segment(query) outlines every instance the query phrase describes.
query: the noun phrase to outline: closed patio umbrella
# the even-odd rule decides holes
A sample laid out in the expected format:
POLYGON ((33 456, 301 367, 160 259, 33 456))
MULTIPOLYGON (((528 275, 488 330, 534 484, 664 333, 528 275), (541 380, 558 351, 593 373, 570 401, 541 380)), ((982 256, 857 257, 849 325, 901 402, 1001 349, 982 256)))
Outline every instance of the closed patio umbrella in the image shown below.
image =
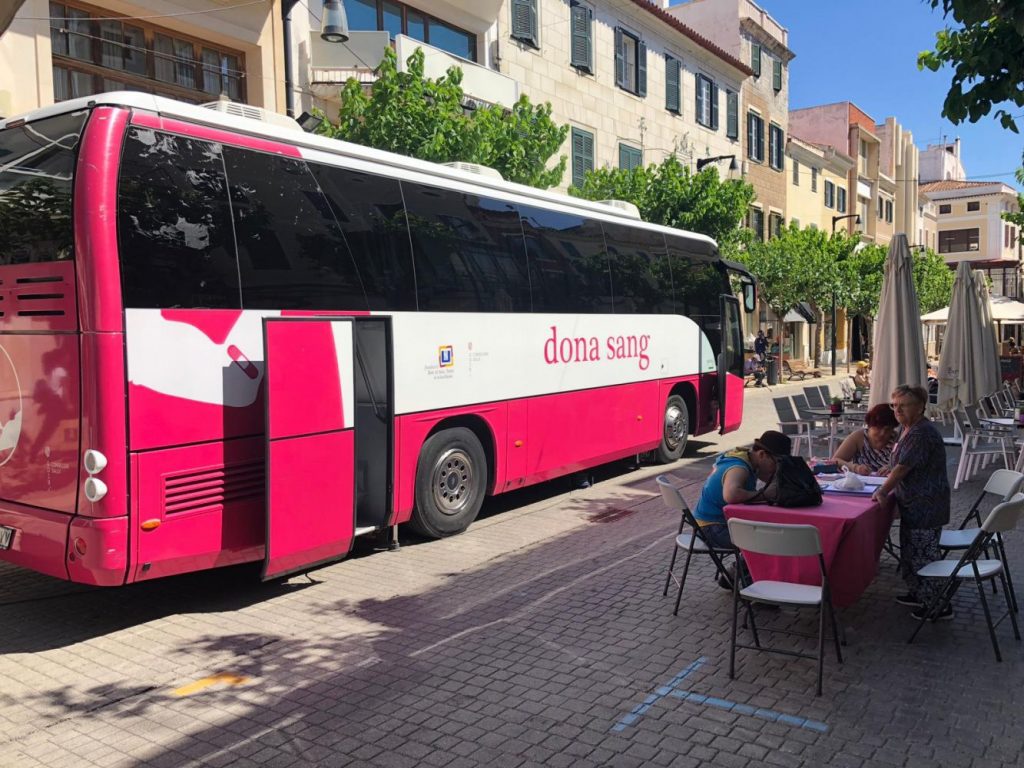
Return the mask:
POLYGON ((872 364, 870 406, 888 402, 893 389, 900 384, 926 386, 925 354, 921 330, 921 313, 913 278, 913 261, 905 234, 899 233, 891 241, 884 268, 880 306, 875 327, 872 364))
POLYGON ((960 262, 957 268, 938 373, 939 387, 937 406, 946 412, 962 405, 968 405, 995 391, 999 385, 999 365, 995 329, 987 287, 982 273, 971 270, 969 262, 960 262))

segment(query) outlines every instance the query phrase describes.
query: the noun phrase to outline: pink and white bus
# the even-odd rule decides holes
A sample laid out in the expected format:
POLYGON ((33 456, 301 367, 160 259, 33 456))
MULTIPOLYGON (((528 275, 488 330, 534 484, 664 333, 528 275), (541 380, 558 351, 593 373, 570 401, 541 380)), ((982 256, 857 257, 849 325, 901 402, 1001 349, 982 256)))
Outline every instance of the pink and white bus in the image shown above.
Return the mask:
POLYGON ((742 268, 722 261, 709 238, 643 222, 623 210, 307 134, 299 129, 132 92, 75 99, 0 123, 0 558, 62 579, 109 586, 248 561, 264 561, 264 577, 279 576, 345 556, 357 534, 409 522, 430 537, 459 533, 475 518, 485 497, 652 449, 665 462, 680 457, 690 434, 736 429, 742 416, 742 344, 739 301, 732 295, 730 274, 744 283, 744 300, 752 306, 754 285, 742 268))

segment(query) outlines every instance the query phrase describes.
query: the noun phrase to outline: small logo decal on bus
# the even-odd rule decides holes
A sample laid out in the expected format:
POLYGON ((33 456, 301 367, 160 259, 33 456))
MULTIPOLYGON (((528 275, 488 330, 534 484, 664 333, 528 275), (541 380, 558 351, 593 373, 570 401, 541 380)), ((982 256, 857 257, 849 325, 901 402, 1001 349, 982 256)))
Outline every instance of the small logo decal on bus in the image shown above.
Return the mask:
POLYGON ((438 348, 438 356, 439 366, 443 368, 446 367, 452 367, 454 364, 454 358, 453 347, 450 345, 443 345, 438 348))

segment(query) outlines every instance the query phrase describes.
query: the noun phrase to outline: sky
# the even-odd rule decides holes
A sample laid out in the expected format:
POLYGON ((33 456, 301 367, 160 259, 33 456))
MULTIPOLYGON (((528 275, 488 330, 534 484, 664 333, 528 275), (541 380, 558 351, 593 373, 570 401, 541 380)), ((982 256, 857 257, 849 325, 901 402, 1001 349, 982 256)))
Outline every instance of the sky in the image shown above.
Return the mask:
POLYGON ((1024 109, 1009 104, 1010 114, 1023 116, 1017 121, 1020 134, 1002 128, 991 112, 977 123, 954 125, 941 117, 941 107, 950 83, 949 70, 919 71, 915 60, 920 51, 933 48, 936 32, 945 26, 942 15, 923 0, 755 0, 789 31, 789 48, 797 55, 790 65, 789 96, 790 109, 850 100, 881 124, 890 115, 912 133, 916 145, 922 150, 929 144, 961 138, 961 157, 969 180, 1000 181, 1024 192, 1014 177, 1014 171, 1021 166, 1024 143, 1024 109))

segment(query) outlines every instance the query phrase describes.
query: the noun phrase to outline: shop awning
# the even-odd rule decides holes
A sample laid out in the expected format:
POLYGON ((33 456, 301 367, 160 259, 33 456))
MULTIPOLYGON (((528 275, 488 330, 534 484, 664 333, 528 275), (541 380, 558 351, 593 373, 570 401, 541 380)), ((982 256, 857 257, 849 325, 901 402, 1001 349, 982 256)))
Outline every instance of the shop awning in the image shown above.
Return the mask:
POLYGON ((816 322, 813 310, 807 302, 797 302, 783 318, 783 323, 808 323, 813 324, 816 322))

